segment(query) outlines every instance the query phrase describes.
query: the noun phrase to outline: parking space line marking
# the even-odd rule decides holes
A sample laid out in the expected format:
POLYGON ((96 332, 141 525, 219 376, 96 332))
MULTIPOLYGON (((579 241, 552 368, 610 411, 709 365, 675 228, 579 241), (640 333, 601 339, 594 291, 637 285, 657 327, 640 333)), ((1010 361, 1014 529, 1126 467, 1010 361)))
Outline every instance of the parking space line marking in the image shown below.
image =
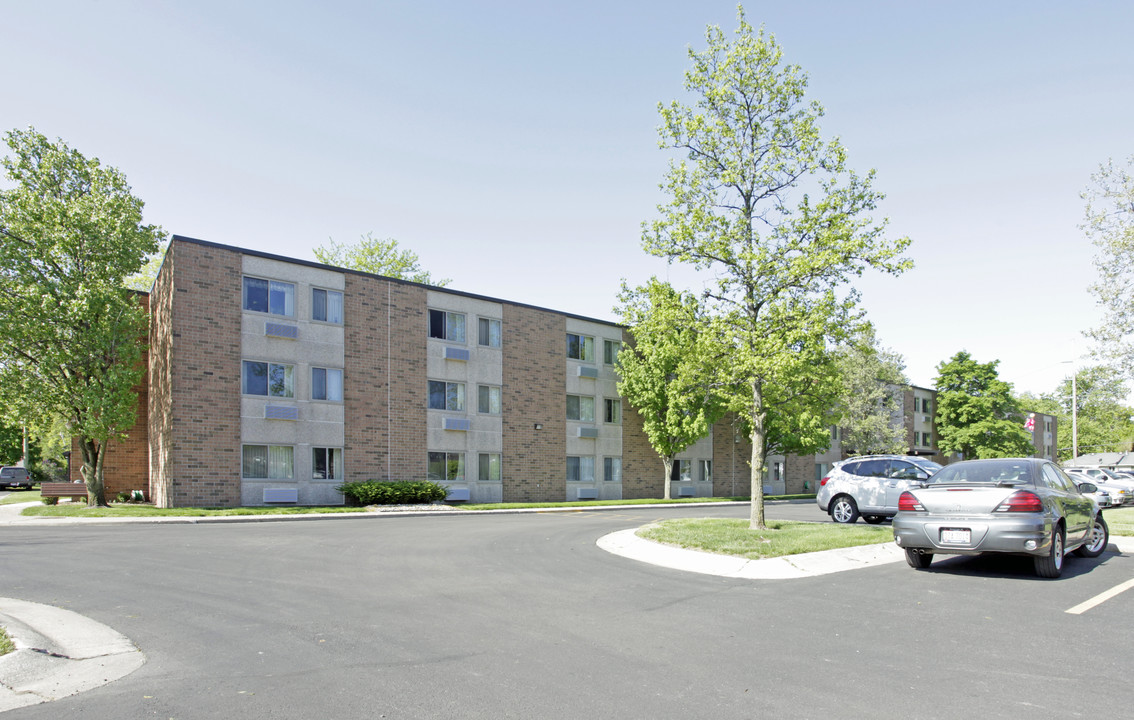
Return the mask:
POLYGON ((1071 614, 1081 614, 1095 607, 1121 593, 1134 587, 1134 579, 1131 579, 1080 604, 1064 612, 1071 614))

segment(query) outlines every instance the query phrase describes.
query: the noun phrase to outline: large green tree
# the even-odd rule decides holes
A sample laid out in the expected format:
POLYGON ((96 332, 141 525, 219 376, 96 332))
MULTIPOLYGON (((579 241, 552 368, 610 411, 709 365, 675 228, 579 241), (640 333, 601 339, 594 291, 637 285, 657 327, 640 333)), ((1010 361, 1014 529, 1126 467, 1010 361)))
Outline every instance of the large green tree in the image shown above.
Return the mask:
POLYGON ((325 245, 313 249, 313 253, 319 262, 326 264, 444 288, 449 283, 449 279, 433 279, 430 273, 422 269, 418 255, 410 250, 400 248, 397 240, 392 238, 375 238, 372 233, 367 233, 355 244, 341 244, 331 240, 325 245))
POLYGON ((670 499, 670 481, 674 457, 706 435, 722 412, 713 390, 711 366, 705 354, 705 336, 701 321, 700 303, 694 295, 677 291, 669 284, 653 278, 646 285, 632 289, 623 284, 618 311, 634 342, 621 350, 618 357, 619 391, 642 417, 644 431, 651 445, 661 458, 664 469, 663 498, 670 499))
POLYGON ((1012 385, 998 378, 998 361, 978 364, 967 351, 960 351, 950 359, 938 365, 935 386, 938 393, 937 402, 936 423, 939 447, 943 453, 959 453, 966 459, 1030 456, 1036 451, 1031 436, 1024 428, 1025 419, 1012 393, 1012 385))
POLYGON ((842 383, 839 424, 843 432, 843 448, 859 454, 886 453, 903 453, 909 448, 899 399, 907 382, 904 372, 904 362, 901 355, 881 346, 872 327, 867 326, 854 341, 836 350, 836 361, 842 383))
POLYGON ((0 403, 11 420, 45 431, 58 419, 64 419, 78 441, 89 504, 105 505, 103 466, 108 441, 121 436, 135 421, 136 389, 143 375, 142 356, 146 335, 146 314, 136 292, 125 288, 125 278, 139 271, 146 256, 156 252, 163 234, 159 227, 142 224, 143 202, 132 194, 123 173, 57 141, 53 142, 33 129, 9 131, 4 137, 12 154, 2 160, 11 188, 0 191, 0 403))
POLYGON ((729 409, 739 414, 751 437, 751 527, 764 528, 763 477, 765 459, 771 450, 806 453, 825 447, 838 384, 829 350, 851 334, 860 318, 856 293, 847 284, 870 267, 895 274, 910 266, 900 257, 909 240, 886 241, 885 222, 870 217, 882 196, 872 188, 873 172, 861 176, 848 168, 846 151, 837 139, 823 139, 818 124, 824 112, 818 102, 805 100, 807 77, 798 66, 782 63, 782 52, 774 37, 747 24, 742 8, 738 10, 739 28, 730 40, 717 26, 706 29, 707 49, 688 52, 692 66, 684 76, 690 102, 661 105, 660 145, 684 156, 671 162, 662 187, 669 200, 658 208, 660 218, 643 225, 643 246, 647 252, 708 271, 706 299, 719 349, 716 360, 722 375, 720 389, 729 409))
POLYGON ((1099 355, 1113 362, 1126 377, 1134 377, 1134 154, 1122 165, 1110 160, 1091 176, 1091 184, 1083 194, 1086 204, 1082 228, 1097 250, 1094 260, 1100 279, 1089 288, 1105 311, 1103 324, 1088 333, 1098 342, 1099 355))
POLYGON ((1077 442, 1079 453, 1134 451, 1134 409, 1127 405, 1128 390, 1121 374, 1112 367, 1105 365, 1082 367, 1076 371, 1074 384, 1071 377, 1064 378, 1053 392, 1039 396, 1024 395, 1019 398, 1020 408, 1050 414, 1057 418, 1058 438, 1058 459, 1067 460, 1074 458, 1073 426, 1077 426, 1077 442))

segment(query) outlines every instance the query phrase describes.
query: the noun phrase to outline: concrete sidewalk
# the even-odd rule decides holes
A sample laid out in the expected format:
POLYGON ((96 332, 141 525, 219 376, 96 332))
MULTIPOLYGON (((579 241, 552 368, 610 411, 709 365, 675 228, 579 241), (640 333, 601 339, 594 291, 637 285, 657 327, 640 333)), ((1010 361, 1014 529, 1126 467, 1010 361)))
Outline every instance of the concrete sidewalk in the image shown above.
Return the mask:
POLYGON ((102 624, 68 610, 11 598, 0 598, 0 622, 16 645, 16 651, 0 657, 0 712, 66 697, 110 683, 136 670, 144 664, 146 658, 127 637, 102 624))

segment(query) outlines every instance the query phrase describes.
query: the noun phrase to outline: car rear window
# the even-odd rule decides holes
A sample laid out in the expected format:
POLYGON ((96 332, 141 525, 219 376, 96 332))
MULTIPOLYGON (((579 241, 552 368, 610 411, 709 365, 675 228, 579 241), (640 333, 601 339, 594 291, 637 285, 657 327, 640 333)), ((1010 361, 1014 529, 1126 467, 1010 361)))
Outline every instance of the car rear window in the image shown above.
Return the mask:
POLYGON ((1033 484, 1032 467, 1031 463, 1009 460, 990 460, 982 461, 964 462, 946 466, 931 476, 928 482, 932 484, 959 483, 994 483, 1033 484))

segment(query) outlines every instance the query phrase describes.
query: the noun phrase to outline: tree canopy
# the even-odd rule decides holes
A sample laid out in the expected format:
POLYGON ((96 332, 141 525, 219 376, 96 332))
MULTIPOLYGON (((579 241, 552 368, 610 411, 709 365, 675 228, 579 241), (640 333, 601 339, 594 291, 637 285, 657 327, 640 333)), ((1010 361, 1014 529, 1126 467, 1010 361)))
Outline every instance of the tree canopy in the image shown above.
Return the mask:
POLYGON ((52 142, 33 129, 9 131, 4 137, 11 152, 2 162, 12 188, 0 191, 0 405, 8 414, 8 420, 46 431, 57 419, 64 418, 79 442, 89 504, 105 504, 103 466, 107 441, 122 435, 135 422, 136 388, 145 372, 141 362, 146 336, 146 313, 137 293, 124 287, 126 278, 140 270, 146 256, 156 252, 164 235, 160 228, 142 223, 143 202, 133 195, 122 172, 85 157, 59 140, 52 142))
POLYGON ((632 289, 623 284, 618 311, 633 337, 633 343, 621 350, 618 357, 619 392, 641 414, 645 435, 662 460, 664 471, 664 498, 669 500, 671 471, 675 456, 706 435, 722 412, 711 385, 712 373, 705 351, 705 339, 700 322, 700 306, 696 297, 690 293, 677 291, 670 285, 653 278, 644 286, 632 289))
POLYGON ((1036 451, 1031 434, 1024 429, 1025 419, 1012 393, 1012 385, 999 379, 997 369, 999 360, 982 364, 974 360, 968 352, 960 351, 949 360, 939 364, 937 368, 936 389, 938 393, 936 419, 938 446, 943 453, 960 453, 965 459, 1030 456, 1036 451))
POLYGON ((839 385, 830 348, 847 339, 861 319, 857 293, 847 285, 869 268, 897 274, 911 265, 900 256, 910 241, 885 239, 885 221, 870 216, 883 196, 873 189, 874 171, 861 176, 848 168, 846 151, 837 139, 824 140, 819 130, 822 106, 804 98, 808 76, 797 66, 784 63, 775 37, 750 27, 740 7, 738 30, 730 40, 717 26, 706 29, 707 49, 690 51, 684 86, 692 102, 661 105, 660 147, 678 152, 681 159, 671 161, 662 188, 669 200, 658 208, 660 218, 643 224, 642 243, 647 252, 709 272, 705 293, 706 327, 717 345, 712 363, 719 373, 717 387, 726 407, 740 416, 752 439, 751 473, 752 527, 764 527, 763 471, 769 451, 810 453, 826 447, 839 385))
POLYGON ((1089 288, 1104 310, 1104 323, 1088 333, 1098 342, 1099 355, 1118 364, 1118 369, 1127 377, 1134 377, 1134 174, 1134 154, 1126 160, 1125 165, 1117 165, 1111 160, 1101 166, 1091 177, 1091 184, 1082 196, 1086 200, 1085 215, 1082 228, 1097 250, 1094 261, 1100 279, 1089 288))
POLYGON ((434 280, 429 272, 421 268, 418 255, 411 250, 399 248, 398 240, 391 238, 382 239, 374 237, 372 233, 367 233, 355 244, 340 244, 330 239, 329 244, 312 249, 313 253, 320 263, 441 287, 448 285, 449 279, 434 280))
POLYGON ((907 382, 904 372, 904 361, 900 355, 880 345, 871 326, 867 326, 859 337, 836 351, 836 362, 842 382, 839 424, 843 431, 843 448, 859 454, 886 453, 903 453, 909 448, 899 398, 907 382))
POLYGON ((1023 409, 1051 414, 1057 418, 1058 444, 1058 459, 1067 460, 1074 458, 1073 424, 1077 426, 1077 442, 1079 454, 1129 451, 1134 450, 1134 409, 1125 403, 1129 392, 1121 374, 1112 367, 1105 365, 1078 368, 1073 388, 1071 376, 1063 379, 1054 391, 1037 397, 1026 395, 1019 397, 1019 403, 1023 409), (1072 415, 1073 406, 1075 410, 1074 423, 1072 415))

